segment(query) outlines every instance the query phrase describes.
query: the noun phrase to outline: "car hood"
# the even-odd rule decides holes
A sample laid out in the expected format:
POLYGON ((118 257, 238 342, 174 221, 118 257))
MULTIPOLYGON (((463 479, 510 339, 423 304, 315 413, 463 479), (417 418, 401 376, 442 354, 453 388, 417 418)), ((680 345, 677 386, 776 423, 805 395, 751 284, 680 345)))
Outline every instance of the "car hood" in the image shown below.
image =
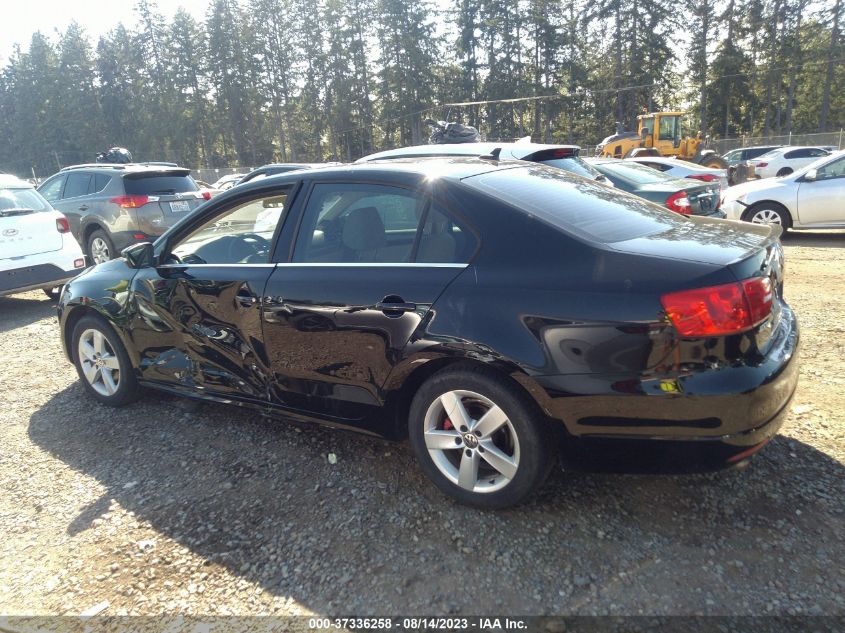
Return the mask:
POLYGON ((778 239, 781 233, 781 227, 774 225, 766 225, 693 216, 683 223, 675 223, 664 231, 637 238, 609 244, 610 248, 623 252, 641 255, 703 263, 718 266, 726 266, 744 259, 778 239))
POLYGON ((726 190, 725 195, 725 200, 735 200, 749 193, 766 190, 770 190, 784 187, 792 184, 795 178, 793 174, 785 178, 768 178, 748 181, 744 183, 733 186, 726 190))

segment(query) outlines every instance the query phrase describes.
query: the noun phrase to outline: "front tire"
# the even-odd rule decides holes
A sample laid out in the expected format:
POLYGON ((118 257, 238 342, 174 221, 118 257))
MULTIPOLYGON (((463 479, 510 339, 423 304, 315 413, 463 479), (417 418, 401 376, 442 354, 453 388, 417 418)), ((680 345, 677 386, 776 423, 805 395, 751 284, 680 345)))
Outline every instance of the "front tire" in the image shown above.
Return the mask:
POLYGON ((523 501, 541 486, 548 474, 553 461, 554 447, 547 424, 531 401, 515 387, 506 384, 502 378, 483 369, 463 368, 438 372, 424 383, 416 393, 411 405, 409 420, 409 435, 412 448, 425 474, 441 491, 462 503, 486 509, 497 509, 515 505, 523 501))
POLYGON ((786 208, 779 204, 774 202, 762 202, 754 205, 747 210, 742 216, 742 220, 753 223, 760 224, 776 224, 782 226, 784 231, 791 227, 791 217, 786 208))
POLYGON ((99 316, 84 316, 75 326, 71 340, 73 359, 79 377, 87 392, 101 403, 117 407, 125 405, 137 399, 140 389, 126 350, 118 336, 108 323, 99 316))
POLYGON ((91 261, 96 265, 110 260, 116 257, 116 251, 113 243, 109 236, 102 229, 96 229, 89 236, 86 245, 86 251, 91 261))

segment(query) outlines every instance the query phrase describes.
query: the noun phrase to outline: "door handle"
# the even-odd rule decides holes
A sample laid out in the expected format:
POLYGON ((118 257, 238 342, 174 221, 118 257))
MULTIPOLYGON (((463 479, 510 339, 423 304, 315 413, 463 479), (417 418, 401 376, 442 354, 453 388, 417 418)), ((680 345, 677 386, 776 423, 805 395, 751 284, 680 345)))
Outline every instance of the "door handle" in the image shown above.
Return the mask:
POLYGON ((249 290, 246 286, 242 286, 239 290, 235 298, 236 303, 242 307, 248 308, 258 304, 258 299, 249 290))
POLYGON ((399 297, 395 300, 387 301, 383 301, 376 304, 376 309, 380 310, 388 316, 399 316, 403 313, 408 312, 414 312, 417 308, 416 304, 402 301, 399 297))

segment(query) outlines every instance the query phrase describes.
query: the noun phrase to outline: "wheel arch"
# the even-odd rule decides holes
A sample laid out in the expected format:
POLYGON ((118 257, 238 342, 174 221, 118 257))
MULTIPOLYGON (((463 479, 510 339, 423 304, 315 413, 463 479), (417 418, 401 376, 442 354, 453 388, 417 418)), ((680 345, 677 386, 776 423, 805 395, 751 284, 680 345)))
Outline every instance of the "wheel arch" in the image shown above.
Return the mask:
POLYGON ((795 219, 790 209, 781 202, 771 199, 763 199, 765 200, 760 200, 748 205, 748 206, 741 216, 744 221, 750 221, 750 218, 756 209, 768 205, 776 208, 782 211, 785 215, 788 221, 788 226, 783 227, 785 230, 792 227, 794 224, 795 219))
MULTIPOLYGON (((539 416, 551 421, 548 393, 543 388, 515 363, 502 359, 491 361, 483 361, 468 355, 444 355, 439 357, 430 359, 411 358, 395 369, 385 387, 385 404, 390 412, 393 431, 398 437, 404 437, 407 433, 407 421, 413 397, 422 385, 435 374, 445 370, 458 370, 463 368, 481 370, 509 385, 527 402, 536 409, 539 416)), ((557 423, 552 426, 565 433, 564 424, 557 423)))
POLYGON ((60 333, 63 349, 67 358, 72 361, 73 357, 71 342, 74 329, 80 320, 87 316, 93 316, 104 320, 122 343, 135 370, 139 367, 139 359, 134 347, 121 329, 113 326, 111 315, 101 304, 93 301, 68 305, 64 309, 65 315, 62 320, 60 333))

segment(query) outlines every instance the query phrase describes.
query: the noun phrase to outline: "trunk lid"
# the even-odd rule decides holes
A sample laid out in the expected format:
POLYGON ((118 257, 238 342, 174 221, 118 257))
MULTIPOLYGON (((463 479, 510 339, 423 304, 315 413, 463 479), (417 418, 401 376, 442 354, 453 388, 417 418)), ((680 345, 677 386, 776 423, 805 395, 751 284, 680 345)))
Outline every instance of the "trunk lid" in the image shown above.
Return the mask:
POLYGON ((684 191, 690 203, 692 215, 711 215, 720 208, 720 188, 717 182, 705 184, 699 181, 686 179, 676 179, 671 181, 651 183, 642 185, 639 190, 645 192, 664 193, 668 196, 679 191, 684 191))
POLYGON ((607 245, 615 250, 634 254, 695 262, 728 267, 740 278, 747 278, 749 274, 739 275, 749 264, 745 260, 752 260, 751 266, 759 266, 764 259, 768 257, 772 249, 780 249, 779 242, 781 228, 774 225, 753 224, 745 222, 712 219, 704 217, 689 217, 686 222, 674 223, 662 231, 607 245))

